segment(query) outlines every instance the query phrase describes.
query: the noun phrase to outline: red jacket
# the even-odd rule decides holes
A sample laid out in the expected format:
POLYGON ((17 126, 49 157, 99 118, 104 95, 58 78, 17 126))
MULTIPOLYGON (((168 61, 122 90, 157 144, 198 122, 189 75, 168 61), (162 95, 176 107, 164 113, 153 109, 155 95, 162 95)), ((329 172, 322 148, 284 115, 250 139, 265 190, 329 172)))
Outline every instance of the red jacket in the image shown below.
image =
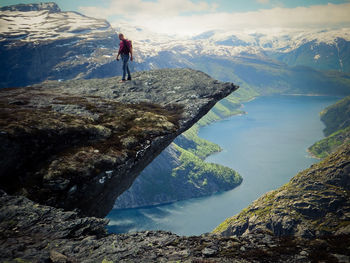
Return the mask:
POLYGON ((130 50, 131 52, 132 45, 131 41, 127 39, 123 39, 125 40, 121 40, 120 43, 119 53, 122 54, 129 54, 130 50), (127 47, 124 47, 124 42, 126 43, 127 47))

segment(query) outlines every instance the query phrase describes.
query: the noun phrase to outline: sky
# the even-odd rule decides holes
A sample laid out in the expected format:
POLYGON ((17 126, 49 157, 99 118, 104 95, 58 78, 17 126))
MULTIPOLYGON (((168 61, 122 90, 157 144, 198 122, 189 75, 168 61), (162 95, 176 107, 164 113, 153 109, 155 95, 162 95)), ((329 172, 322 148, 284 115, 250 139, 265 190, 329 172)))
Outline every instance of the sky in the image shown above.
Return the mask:
MULTIPOLYGON (((77 11, 86 15, 106 19, 114 24, 122 23, 129 23, 159 33, 182 35, 193 35, 212 30, 251 30, 259 28, 269 29, 284 28, 329 28, 350 27, 350 0, 73 0, 57 0, 56 2, 63 11, 77 11)), ((0 6, 25 3, 43 2, 34 0, 0 0, 0 6)))

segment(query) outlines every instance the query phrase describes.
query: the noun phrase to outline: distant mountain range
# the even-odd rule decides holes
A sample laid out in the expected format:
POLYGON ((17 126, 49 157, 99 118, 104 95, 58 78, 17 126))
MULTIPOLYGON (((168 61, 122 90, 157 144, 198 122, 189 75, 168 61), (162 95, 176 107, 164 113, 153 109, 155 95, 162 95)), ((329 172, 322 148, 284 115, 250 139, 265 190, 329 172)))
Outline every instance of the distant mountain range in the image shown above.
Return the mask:
POLYGON ((112 58, 119 42, 114 30, 107 21, 88 17, 75 12, 62 12, 56 3, 47 3, 43 4, 18 5, 0 8, 0 58, 1 62, 0 75, 0 87, 6 87, 23 86, 41 82, 48 79, 56 79, 89 78, 114 76, 120 74, 120 68, 112 58))
POLYGON ((179 57, 179 62, 185 63, 184 58, 188 59, 188 64, 191 65, 191 58, 195 58, 201 56, 211 56, 217 58, 229 59, 233 57, 248 56, 254 57, 258 60, 266 60, 273 59, 284 63, 289 66, 307 66, 321 70, 336 70, 342 72, 350 72, 350 54, 349 50, 350 32, 349 28, 336 29, 308 30, 296 29, 264 30, 253 32, 238 32, 209 31, 193 37, 181 39, 169 36, 161 36, 140 28, 127 25, 116 25, 116 28, 127 33, 131 38, 135 39, 141 55, 141 61, 146 61, 153 57, 159 56, 164 52, 170 52, 172 57, 179 57))
MULTIPOLYGON (((258 87, 262 93, 271 93, 271 87, 288 85, 291 79, 300 79, 305 80, 305 76, 298 76, 300 71, 306 72, 306 83, 311 78, 311 85, 320 86, 320 82, 313 83, 315 77, 330 86, 335 85, 343 85, 349 77, 346 73, 350 72, 350 32, 349 28, 316 30, 292 30, 241 32, 210 31, 190 38, 178 38, 174 36, 159 35, 142 28, 125 24, 111 25, 105 20, 90 18, 76 12, 62 12, 56 3, 45 3, 43 4, 19 5, 0 8, 0 58, 2 62, 0 74, 0 87, 8 87, 28 85, 50 79, 95 78, 108 77, 121 74, 121 67, 115 59, 119 43, 117 32, 122 32, 133 41, 135 53, 135 63, 130 63, 134 70, 147 70, 157 68, 189 67, 202 70, 216 78, 226 81, 233 81, 244 86, 257 85, 251 78, 259 79, 258 87), (334 78, 342 78, 341 83, 333 83, 334 78), (325 71, 337 71, 331 75, 325 71), (258 76, 263 73, 265 80, 258 76), (308 68, 295 68, 304 65, 308 68)), ((307 92, 300 88, 297 92, 307 92)), ((283 91, 291 92, 289 87, 283 91)), ((294 87, 302 85, 295 83, 294 87)))

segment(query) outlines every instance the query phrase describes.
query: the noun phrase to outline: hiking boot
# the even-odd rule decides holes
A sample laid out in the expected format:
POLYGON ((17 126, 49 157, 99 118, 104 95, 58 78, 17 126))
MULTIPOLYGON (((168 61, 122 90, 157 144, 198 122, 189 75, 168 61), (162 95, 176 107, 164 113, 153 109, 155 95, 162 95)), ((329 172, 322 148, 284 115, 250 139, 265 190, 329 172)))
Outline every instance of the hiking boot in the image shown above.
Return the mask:
POLYGON ((131 81, 131 77, 128 77, 127 80, 130 81, 131 81))
POLYGON ((125 82, 127 80, 123 79, 118 82, 125 82))

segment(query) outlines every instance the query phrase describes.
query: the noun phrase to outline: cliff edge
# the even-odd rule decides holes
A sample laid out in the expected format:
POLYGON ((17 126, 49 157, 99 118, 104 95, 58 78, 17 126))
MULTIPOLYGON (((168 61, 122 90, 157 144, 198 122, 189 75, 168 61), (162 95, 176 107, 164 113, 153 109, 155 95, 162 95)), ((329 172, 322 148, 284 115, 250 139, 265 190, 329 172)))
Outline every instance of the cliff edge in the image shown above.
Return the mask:
POLYGON ((65 81, 65 82, 52 81, 30 87, 0 90, 0 156, 7 156, 0 161, 0 183, 3 190, 9 194, 23 195, 36 202, 69 210, 77 209, 81 214, 103 217, 110 211, 116 198, 129 187, 141 171, 166 147, 180 134, 190 127, 204 115, 220 100, 238 88, 231 83, 221 83, 198 71, 187 69, 165 69, 133 74, 133 81, 119 84, 119 78, 65 81))

